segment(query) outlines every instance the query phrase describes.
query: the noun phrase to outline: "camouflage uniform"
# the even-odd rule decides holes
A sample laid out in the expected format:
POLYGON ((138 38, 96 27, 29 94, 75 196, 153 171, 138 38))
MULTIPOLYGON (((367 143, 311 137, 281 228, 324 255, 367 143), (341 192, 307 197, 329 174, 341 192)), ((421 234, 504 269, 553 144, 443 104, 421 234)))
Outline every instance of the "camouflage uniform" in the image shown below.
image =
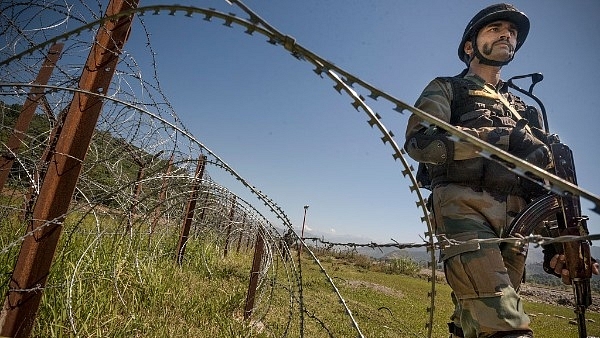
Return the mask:
MULTIPOLYGON (((519 178, 491 161, 478 156, 474 147, 468 143, 458 142, 453 144, 452 158, 443 165, 427 165, 432 182, 432 194, 431 198, 436 235, 459 241, 478 239, 501 238, 506 236, 505 230, 512 220, 526 205, 526 200, 522 195, 519 178)), ((530 332, 528 316, 524 313, 521 300, 517 292, 523 277, 527 247, 505 243, 501 244, 477 243, 468 245, 451 246, 442 250, 440 259, 444 262, 446 278, 453 291, 452 296, 456 306, 451 320, 457 328, 462 328, 465 337, 490 337, 499 332, 530 332)), ((457 117, 452 104, 456 88, 443 77, 432 81, 425 89, 416 103, 417 107, 475 136, 504 150, 508 150, 510 130, 517 123, 501 101, 481 91, 469 90, 470 108, 457 117)), ((411 115, 406 132, 407 139, 424 128, 416 115, 411 115)), ((523 113, 528 107, 515 97, 498 89, 495 94, 502 95, 510 101, 512 106, 523 113)), ((473 73, 463 77, 473 86, 483 88, 485 82, 473 73)))

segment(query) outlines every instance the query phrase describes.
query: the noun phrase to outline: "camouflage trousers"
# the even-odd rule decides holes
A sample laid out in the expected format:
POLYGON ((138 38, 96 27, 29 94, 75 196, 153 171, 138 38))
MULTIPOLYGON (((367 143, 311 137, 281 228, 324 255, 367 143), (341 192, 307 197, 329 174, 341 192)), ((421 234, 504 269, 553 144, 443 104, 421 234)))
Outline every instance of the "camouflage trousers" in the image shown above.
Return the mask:
MULTIPOLYGON (((501 332, 529 331, 529 318, 524 312, 521 300, 517 292, 523 277, 527 250, 527 246, 504 243, 473 243, 451 246, 442 250, 440 259, 444 261, 444 269, 447 281, 453 290, 452 295, 455 309, 451 319, 456 326, 462 328, 465 337, 471 338, 482 337, 490 337, 501 332)), ((435 231, 436 235, 459 241, 466 241, 474 239, 506 238, 506 229, 513 219, 525 206, 525 201, 520 197, 494 194, 474 188, 451 184, 434 188, 432 196, 435 231)))

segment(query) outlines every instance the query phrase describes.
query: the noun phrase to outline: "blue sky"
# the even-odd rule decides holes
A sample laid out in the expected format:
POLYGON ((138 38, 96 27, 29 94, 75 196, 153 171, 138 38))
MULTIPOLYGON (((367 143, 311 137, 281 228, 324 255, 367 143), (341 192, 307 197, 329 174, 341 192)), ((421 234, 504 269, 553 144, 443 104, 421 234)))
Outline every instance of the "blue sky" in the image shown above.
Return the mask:
MULTIPOLYGON (((421 215, 415 204, 417 196, 409 191, 409 180, 403 177, 401 164, 393 159, 391 148, 380 140, 381 134, 367 124, 367 115, 352 108, 350 98, 335 91, 331 80, 317 76, 308 62, 297 60, 281 47, 270 45, 262 35, 246 35, 242 27, 226 27, 217 19, 207 23, 200 14, 189 18, 180 13, 171 16, 164 12, 143 17, 157 61, 160 84, 182 122, 191 133, 253 185, 257 187, 282 207, 296 228, 300 229, 305 205, 309 205, 306 226, 314 233, 333 240, 341 235, 352 235, 357 242, 419 241, 427 227, 420 221, 421 215)), ((380 89, 412 105, 426 84, 435 77, 458 74, 465 66, 457 59, 457 46, 466 24, 477 11, 494 2, 461 0, 449 1, 280 0, 274 1, 246 0, 245 4, 279 31, 295 38, 297 43, 380 89)), ((600 56, 598 52, 600 44, 600 2, 594 1, 513 1, 514 5, 527 14, 532 22, 529 37, 513 62, 503 69, 503 78, 539 71, 546 77, 534 90, 548 109, 550 129, 574 150, 580 186, 596 195, 600 193, 597 130, 600 120, 596 103, 600 56)), ((369 105, 382 116, 382 123, 396 135, 396 143, 402 144, 407 115, 397 113, 389 103, 369 101, 369 105)), ((124 49, 140 60, 147 58, 145 33, 137 22, 124 49)), ((176 3, 237 13, 240 17, 247 18, 238 8, 223 1, 180 1, 176 3)), ((210 177, 244 197, 242 187, 217 169, 208 167, 210 177)), ((600 233, 600 217, 589 210, 592 204, 583 201, 584 213, 590 216, 589 226, 592 233, 600 233)), ((152 0, 139 5, 171 3, 152 0)))

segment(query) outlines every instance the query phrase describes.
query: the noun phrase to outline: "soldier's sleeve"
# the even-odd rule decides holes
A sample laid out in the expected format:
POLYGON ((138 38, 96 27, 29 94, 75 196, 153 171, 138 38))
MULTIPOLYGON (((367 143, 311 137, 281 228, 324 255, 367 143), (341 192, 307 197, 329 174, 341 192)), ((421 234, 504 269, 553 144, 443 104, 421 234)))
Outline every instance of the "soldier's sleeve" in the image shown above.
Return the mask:
MULTIPOLYGON (((446 122, 449 122, 451 114, 450 103, 452 95, 450 86, 446 83, 438 79, 433 79, 425 88, 415 103, 415 107, 420 109, 446 122)), ((405 135, 407 138, 418 132, 422 132, 426 127, 421 124, 424 121, 416 115, 412 114, 409 118, 405 135)))
MULTIPOLYGON (((416 107, 446 122, 450 122, 451 114, 451 110, 452 88, 449 82, 438 79, 433 79, 425 88, 415 104, 416 107)), ((465 142, 459 142, 454 145, 453 160, 462 160, 477 157, 477 149, 470 144, 465 142)), ((426 128, 420 123, 424 120, 413 114, 409 118, 405 135, 407 139, 419 132, 425 132, 426 128)), ((469 132, 475 136, 479 137, 485 135, 480 135, 476 132, 468 128, 464 131, 469 132)))

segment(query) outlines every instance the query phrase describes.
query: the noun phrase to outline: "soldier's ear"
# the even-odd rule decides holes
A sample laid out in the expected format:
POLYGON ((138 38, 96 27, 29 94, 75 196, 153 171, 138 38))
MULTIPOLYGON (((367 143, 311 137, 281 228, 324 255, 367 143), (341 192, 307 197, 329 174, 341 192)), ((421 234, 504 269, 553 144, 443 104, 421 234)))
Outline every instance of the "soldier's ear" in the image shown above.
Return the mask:
POLYGON ((464 45, 463 49, 466 54, 470 56, 473 54, 473 46, 471 41, 466 41, 464 45))

